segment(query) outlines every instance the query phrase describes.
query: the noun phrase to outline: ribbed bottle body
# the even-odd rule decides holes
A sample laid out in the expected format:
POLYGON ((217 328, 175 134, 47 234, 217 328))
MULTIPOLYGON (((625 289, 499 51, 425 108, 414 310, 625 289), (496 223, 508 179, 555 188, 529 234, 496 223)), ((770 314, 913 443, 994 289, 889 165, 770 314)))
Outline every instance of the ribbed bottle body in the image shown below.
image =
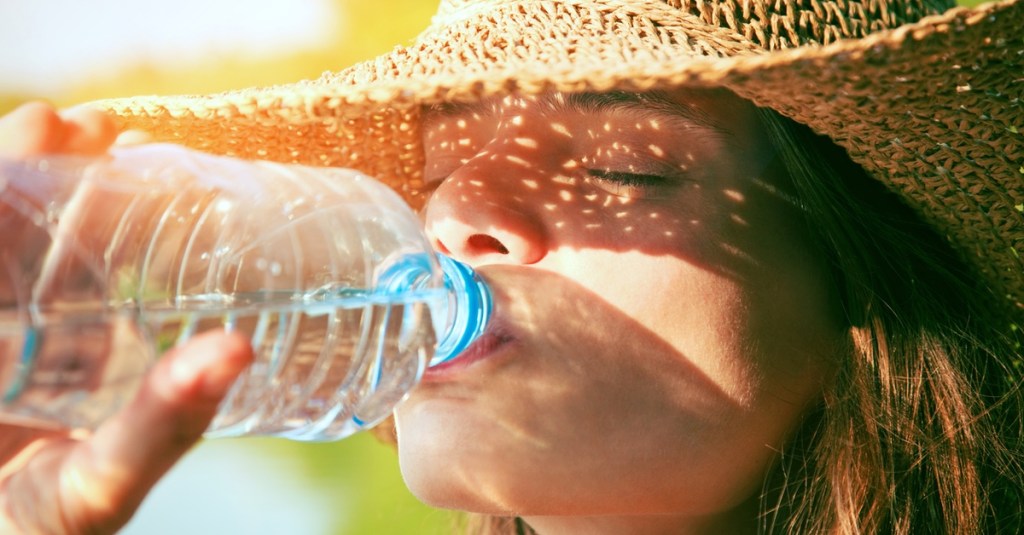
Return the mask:
POLYGON ((256 351, 256 360, 229 394, 208 433, 212 436, 259 434, 314 440, 336 439, 378 422, 419 380, 462 299, 446 280, 415 215, 394 192, 367 176, 345 169, 321 169, 219 158, 173 146, 155 145, 122 149, 106 162, 84 162, 58 158, 19 164, 5 163, 0 183, 0 249, 10 265, 0 277, 0 384, 3 395, 2 416, 75 427, 94 427, 133 394, 143 374, 165 350, 204 330, 223 328, 245 333, 256 351), (397 286, 385 280, 413 259, 416 285, 397 286))

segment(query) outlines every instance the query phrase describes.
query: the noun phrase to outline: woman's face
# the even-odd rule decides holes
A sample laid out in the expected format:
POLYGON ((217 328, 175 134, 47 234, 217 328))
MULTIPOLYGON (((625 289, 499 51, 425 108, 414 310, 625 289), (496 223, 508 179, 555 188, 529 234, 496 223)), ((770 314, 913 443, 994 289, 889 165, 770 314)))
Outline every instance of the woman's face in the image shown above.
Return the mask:
POLYGON ((809 404, 818 400, 842 336, 821 261, 809 250, 800 214, 773 170, 777 167, 752 105, 726 93, 678 92, 659 94, 546 95, 542 97, 510 97, 469 106, 447 106, 425 112, 426 181, 435 188, 424 209, 428 233, 438 249, 472 265, 492 284, 496 308, 490 331, 459 360, 430 372, 397 412, 401 468, 412 491, 429 504, 479 512, 528 516, 567 515, 665 514, 696 520, 730 513, 759 491, 764 473, 809 404))

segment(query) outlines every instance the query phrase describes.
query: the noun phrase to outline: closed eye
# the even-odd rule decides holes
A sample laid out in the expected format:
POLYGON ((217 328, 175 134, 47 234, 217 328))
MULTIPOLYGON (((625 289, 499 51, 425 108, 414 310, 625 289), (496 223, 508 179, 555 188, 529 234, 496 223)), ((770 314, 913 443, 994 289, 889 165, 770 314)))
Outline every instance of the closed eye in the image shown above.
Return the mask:
POLYGON ((630 199, 653 198, 664 196, 666 187, 672 182, 666 177, 661 175, 653 174, 626 172, 601 169, 587 169, 588 176, 594 180, 588 181, 600 189, 617 196, 630 199))
POLYGON ((666 177, 660 175, 639 173, 623 172, 598 169, 588 169, 587 171, 590 176, 604 180, 613 181, 631 185, 647 185, 661 183, 667 181, 666 177))

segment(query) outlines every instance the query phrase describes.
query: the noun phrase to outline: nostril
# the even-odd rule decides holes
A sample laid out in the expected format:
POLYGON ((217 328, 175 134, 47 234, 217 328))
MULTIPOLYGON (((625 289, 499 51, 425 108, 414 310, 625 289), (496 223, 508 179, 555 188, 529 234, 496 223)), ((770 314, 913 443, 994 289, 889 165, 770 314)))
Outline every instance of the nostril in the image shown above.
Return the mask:
POLYGON ((467 239, 467 243, 471 250, 475 252, 496 252, 502 254, 508 254, 509 250, 497 239, 492 236, 484 234, 473 234, 467 239))

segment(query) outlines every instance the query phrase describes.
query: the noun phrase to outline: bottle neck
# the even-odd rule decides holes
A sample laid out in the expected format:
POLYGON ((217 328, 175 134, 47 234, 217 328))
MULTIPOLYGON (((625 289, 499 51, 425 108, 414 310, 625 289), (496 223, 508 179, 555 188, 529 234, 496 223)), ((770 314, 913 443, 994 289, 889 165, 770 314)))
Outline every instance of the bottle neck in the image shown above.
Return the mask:
POLYGON ((445 287, 450 291, 450 302, 455 310, 449 310, 449 324, 444 334, 438 341, 438 347, 430 364, 434 365, 451 360, 467 349, 470 344, 482 335, 490 318, 493 303, 489 287, 470 266, 443 255, 437 255, 443 274, 445 287))
MULTIPOLYGON (((444 255, 436 254, 436 258, 441 270, 443 285, 446 290, 446 299, 441 299, 431 314, 440 318, 434 320, 437 342, 434 355, 428 365, 434 366, 451 360, 467 349, 484 331, 490 318, 492 307, 492 296, 489 288, 470 266, 444 255)), ((412 254, 404 257, 385 271, 379 280, 377 291, 394 294, 425 288, 429 285, 436 272, 428 254, 412 254)))

